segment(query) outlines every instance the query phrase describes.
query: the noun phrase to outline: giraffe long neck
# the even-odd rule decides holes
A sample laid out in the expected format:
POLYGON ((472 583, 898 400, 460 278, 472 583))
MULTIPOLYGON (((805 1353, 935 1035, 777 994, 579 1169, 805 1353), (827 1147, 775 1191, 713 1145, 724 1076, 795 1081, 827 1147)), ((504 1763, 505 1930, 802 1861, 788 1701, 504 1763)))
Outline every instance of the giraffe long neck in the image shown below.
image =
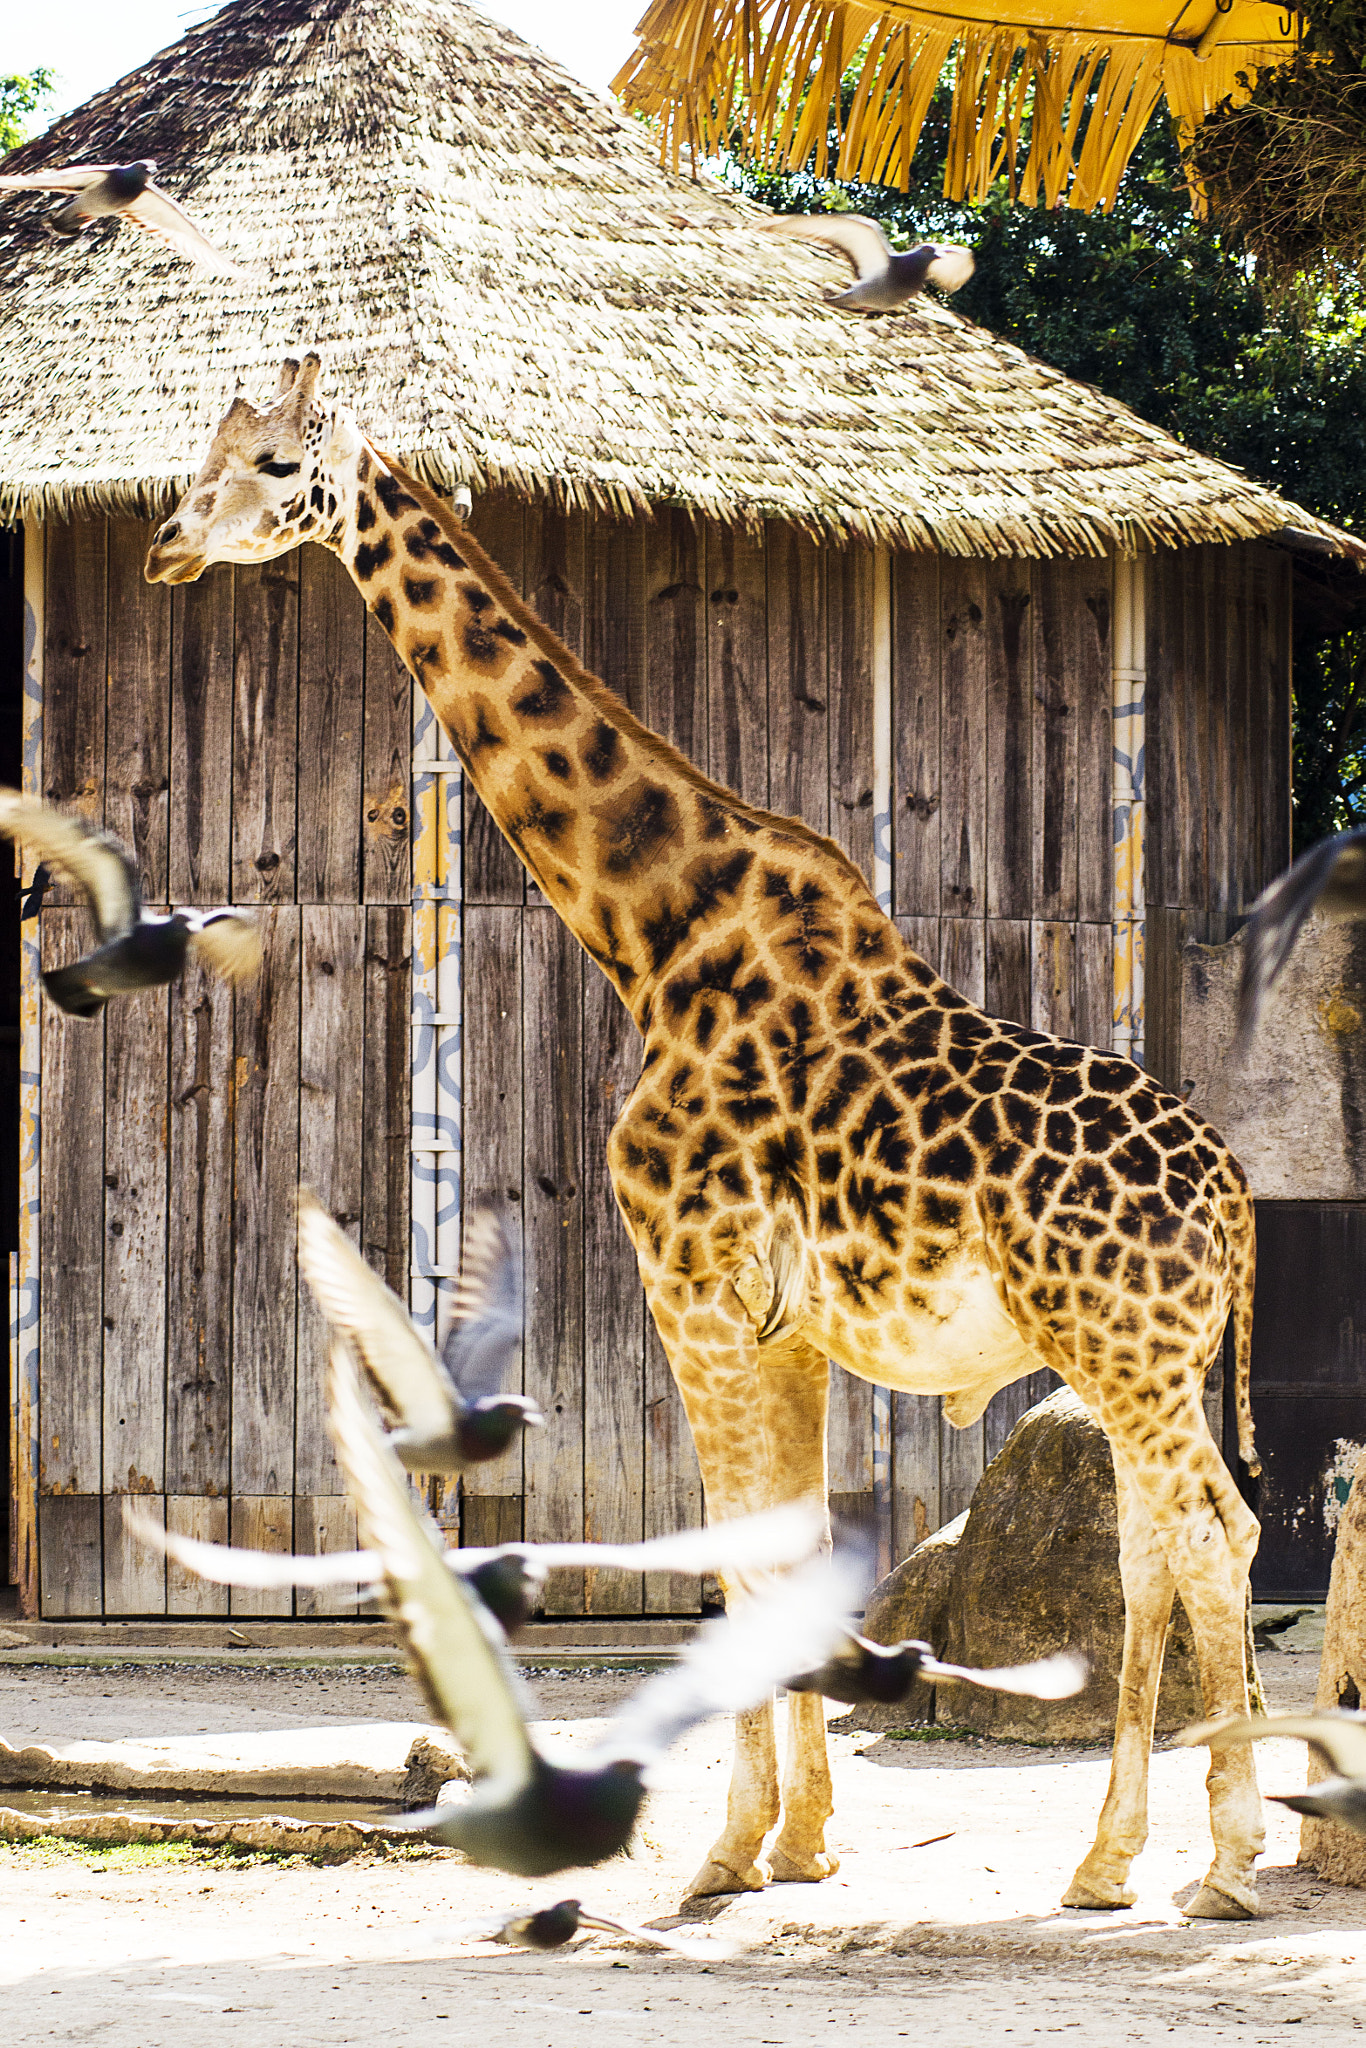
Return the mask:
POLYGON ((421 685, 481 799, 548 900, 612 983, 643 1030, 661 971, 701 922, 732 910, 766 831, 803 834, 844 871, 844 882, 867 894, 861 877, 835 848, 795 823, 750 810, 650 732, 545 629, 441 501, 367 445, 359 453, 342 524, 330 540, 403 660, 421 685))

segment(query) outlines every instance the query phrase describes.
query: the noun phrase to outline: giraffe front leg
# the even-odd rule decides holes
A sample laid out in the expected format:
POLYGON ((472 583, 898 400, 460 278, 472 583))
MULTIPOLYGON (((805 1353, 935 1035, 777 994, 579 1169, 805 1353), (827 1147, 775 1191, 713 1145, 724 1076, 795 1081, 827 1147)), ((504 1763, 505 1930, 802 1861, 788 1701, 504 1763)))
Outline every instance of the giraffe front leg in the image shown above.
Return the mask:
POLYGON ((1119 1455, 1115 1457, 1120 1547, 1120 1570, 1125 1602, 1125 1636, 1110 1781, 1093 1845, 1077 1870, 1063 1898, 1064 1907, 1112 1909, 1132 1905, 1136 1895, 1128 1881, 1132 1863, 1147 1842, 1148 1771, 1164 1647, 1175 1584, 1138 1485, 1119 1455))
POLYGON ((782 1790, 783 1827, 769 1854, 773 1879, 782 1882, 815 1882, 837 1873, 840 1858, 825 1845, 824 1829, 833 1812, 833 1794, 829 1766, 823 1701, 819 1694, 797 1693, 788 1695, 788 1743, 782 1790))
POLYGON ((688 1898, 722 1895, 764 1888, 770 1873, 760 1856, 763 1843, 780 1816, 773 1704, 771 1700, 736 1717, 734 1761, 724 1829, 685 1891, 688 1898))

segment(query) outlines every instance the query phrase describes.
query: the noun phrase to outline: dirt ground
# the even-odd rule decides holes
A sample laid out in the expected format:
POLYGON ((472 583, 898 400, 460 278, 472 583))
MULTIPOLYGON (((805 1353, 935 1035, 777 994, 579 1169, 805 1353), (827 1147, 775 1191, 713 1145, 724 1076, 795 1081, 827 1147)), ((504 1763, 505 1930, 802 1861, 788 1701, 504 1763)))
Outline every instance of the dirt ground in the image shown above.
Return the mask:
MULTIPOLYGON (((1297 1822, 1270 1803, 1258 1923, 1186 1925, 1180 1913, 1209 1860, 1200 1753, 1167 1749, 1154 1758, 1151 1841, 1136 1870, 1140 1903, 1122 1914, 1063 1913, 1056 1900, 1090 1838, 1108 1770, 1105 1753, 832 1733, 841 1873, 823 1886, 780 1886, 719 1905, 710 1925, 745 1944, 735 1959, 702 1965, 601 1938, 547 1957, 475 1945, 452 1936, 464 1918, 580 1892, 597 1910, 638 1921, 669 1920, 721 1817, 729 1759, 728 1731, 719 1723, 699 1731, 668 1760, 633 1854, 601 1870, 529 1886, 470 1868, 446 1852, 320 1866, 260 1859, 234 1863, 171 1850, 0 1848, 0 1975, 7 2043, 96 2042, 103 2048, 212 2044, 377 2043, 476 2036, 505 2048, 602 2048, 700 2042, 793 2048, 855 2027, 866 2042, 933 2039, 939 2048, 972 2048, 1071 2033, 1092 2044, 1342 2042, 1366 2029, 1366 1894, 1326 1886, 1296 1868, 1297 1822)), ((422 1716, 415 1693, 391 1671, 0 1669, 0 1732, 10 1741, 225 1731, 422 1716)), ((587 1744, 633 1679, 616 1672, 537 1678, 547 1735, 587 1744)), ((1272 1706, 1303 1706, 1312 1696, 1316 1658, 1273 1652, 1262 1663, 1272 1706)), ((1262 1745, 1262 1783, 1289 1791, 1305 1781, 1302 1745, 1262 1745)))

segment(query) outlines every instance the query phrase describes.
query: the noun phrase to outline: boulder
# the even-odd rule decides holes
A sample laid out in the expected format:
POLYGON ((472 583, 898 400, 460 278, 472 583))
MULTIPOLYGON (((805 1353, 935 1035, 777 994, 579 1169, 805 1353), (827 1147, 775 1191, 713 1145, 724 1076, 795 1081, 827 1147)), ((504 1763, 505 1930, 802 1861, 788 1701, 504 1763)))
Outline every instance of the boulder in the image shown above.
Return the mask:
MULTIPOLYGON (((853 1725, 886 1728, 933 1720, 1006 1740, 1108 1740, 1113 1733, 1124 1632, 1113 1465, 1106 1436, 1076 1396, 1063 1388, 1025 1414, 981 1479, 966 1514, 925 1541, 874 1590, 863 1625, 871 1639, 887 1644, 908 1638, 926 1640, 945 1660, 981 1667, 1025 1662, 1069 1647, 1087 1656, 1091 1681, 1075 1700, 1042 1702, 969 1687, 916 1687, 916 1697, 900 1707, 856 1710, 853 1725)), ((1156 1725, 1173 1731, 1203 1714, 1190 1624, 1178 1598, 1168 1631, 1156 1725)))
MULTIPOLYGON (((1338 1526, 1325 1619, 1324 1645, 1315 1702, 1316 1710, 1359 1709, 1366 1698, 1366 1459, 1364 1455, 1357 1466, 1349 1497, 1338 1526)), ((1366 1837, 1322 1819, 1306 1815, 1302 1822, 1299 1862, 1313 1868, 1328 1881, 1366 1888, 1366 1837)), ((1310 1785, 1331 1774, 1327 1766, 1310 1751, 1308 1777, 1310 1785)))

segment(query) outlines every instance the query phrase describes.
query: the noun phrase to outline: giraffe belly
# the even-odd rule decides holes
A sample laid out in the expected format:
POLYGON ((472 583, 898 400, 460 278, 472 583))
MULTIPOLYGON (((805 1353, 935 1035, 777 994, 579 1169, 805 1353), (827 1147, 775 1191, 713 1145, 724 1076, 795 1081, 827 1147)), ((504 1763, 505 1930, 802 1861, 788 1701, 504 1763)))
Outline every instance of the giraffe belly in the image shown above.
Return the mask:
POLYGON ((821 1340, 835 1362, 854 1375, 898 1390, 930 1395, 971 1395, 980 1388, 992 1391, 1038 1369, 1045 1362, 1024 1342, 1002 1303, 989 1270, 973 1261, 968 1261, 928 1286, 921 1281, 884 1305, 857 1311, 838 1301, 828 1302, 821 1340))

